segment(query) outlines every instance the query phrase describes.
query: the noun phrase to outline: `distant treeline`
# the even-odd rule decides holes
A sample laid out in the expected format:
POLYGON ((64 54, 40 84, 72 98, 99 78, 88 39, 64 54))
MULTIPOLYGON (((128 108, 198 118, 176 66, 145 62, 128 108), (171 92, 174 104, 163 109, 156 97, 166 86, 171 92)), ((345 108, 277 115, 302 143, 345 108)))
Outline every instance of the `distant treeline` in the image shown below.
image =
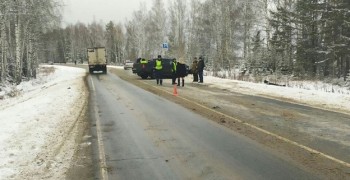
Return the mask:
POLYGON ((119 22, 113 22, 113 16, 108 24, 93 22, 87 24, 79 23, 69 25, 63 28, 52 26, 58 20, 55 15, 59 6, 52 1, 29 1, 33 3, 40 4, 40 8, 26 1, 5 1, 5 5, 0 3, 1 10, 0 23, 1 29, 1 64, 1 79, 15 79, 18 83, 20 73, 22 77, 32 77, 38 62, 82 62, 86 60, 86 48, 90 47, 103 46, 107 48, 109 63, 120 64, 127 59, 133 60, 139 57, 152 58, 159 54, 170 57, 183 58, 190 64, 194 56, 204 56, 206 63, 207 69, 215 75, 223 71, 227 72, 229 78, 238 78, 245 75, 258 76, 270 74, 280 74, 302 79, 348 78, 350 68, 350 0, 344 0, 208 0, 204 1, 194 0, 172 0, 167 8, 162 0, 154 0, 151 8, 147 9, 145 4, 141 5, 129 20, 123 24, 119 22), (164 50, 161 45, 166 41, 169 45, 169 50, 164 50), (39 14, 37 16, 22 14, 39 14), (10 10, 6 3, 11 5, 10 10))

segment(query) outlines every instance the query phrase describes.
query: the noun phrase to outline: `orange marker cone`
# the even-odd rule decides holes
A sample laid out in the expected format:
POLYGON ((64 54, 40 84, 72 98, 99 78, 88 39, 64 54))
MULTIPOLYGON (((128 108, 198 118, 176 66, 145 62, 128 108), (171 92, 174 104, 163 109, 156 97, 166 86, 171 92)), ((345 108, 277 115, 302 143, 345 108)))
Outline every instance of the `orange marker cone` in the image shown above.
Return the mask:
POLYGON ((178 95, 177 90, 177 86, 176 88, 177 85, 175 83, 173 91, 173 95, 176 96, 178 95))

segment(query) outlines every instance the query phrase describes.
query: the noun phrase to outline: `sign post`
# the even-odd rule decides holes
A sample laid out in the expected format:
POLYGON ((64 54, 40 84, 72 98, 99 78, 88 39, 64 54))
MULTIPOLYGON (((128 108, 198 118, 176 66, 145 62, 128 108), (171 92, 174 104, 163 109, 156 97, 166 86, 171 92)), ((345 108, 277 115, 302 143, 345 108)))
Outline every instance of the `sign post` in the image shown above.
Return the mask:
POLYGON ((162 44, 163 55, 164 53, 164 56, 169 49, 169 47, 168 42, 167 44, 166 42, 162 44))
POLYGON ((170 49, 169 48, 168 43, 163 43, 162 48, 166 50, 170 49))

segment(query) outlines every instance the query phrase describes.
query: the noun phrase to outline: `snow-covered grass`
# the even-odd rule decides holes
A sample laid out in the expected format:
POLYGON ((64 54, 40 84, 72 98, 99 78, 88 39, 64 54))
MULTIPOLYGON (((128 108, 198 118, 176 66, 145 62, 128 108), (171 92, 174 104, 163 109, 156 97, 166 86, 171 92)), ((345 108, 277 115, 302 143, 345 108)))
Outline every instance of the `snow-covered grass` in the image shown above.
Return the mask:
MULTIPOLYGON (((320 82, 322 81, 287 81, 284 84, 283 81, 271 81, 280 85, 287 85, 283 86, 267 85, 262 81, 258 83, 243 81, 234 80, 219 78, 211 76, 204 76, 204 82, 212 86, 242 93, 254 95, 261 95, 265 96, 292 100, 292 101, 313 106, 314 106, 347 112, 350 112, 350 92, 349 87, 344 87, 336 85, 325 83, 320 82)), ((206 72, 207 75, 211 73, 206 72)))
POLYGON ((3 98, 0 102, 0 160, 0 179, 62 179, 71 162, 75 149, 75 133, 77 133, 76 124, 80 111, 85 104, 86 92, 82 78, 85 74, 85 70, 77 68, 73 68, 57 66, 41 66, 37 79, 28 82, 24 82, 16 86, 6 86, 3 90, 3 98))
MULTIPOLYGON (((303 89, 308 90, 321 91, 329 93, 333 93, 350 95, 350 81, 344 81, 343 78, 337 79, 327 79, 324 81, 314 80, 316 81, 306 80, 294 80, 293 77, 285 75, 263 75, 254 77, 250 75, 246 75, 245 74, 243 78, 239 73, 239 69, 229 73, 228 71, 221 72, 216 73, 217 77, 225 79, 242 79, 245 81, 259 83, 263 83, 265 79, 270 82, 292 88, 303 89)), ((214 73, 205 71, 205 75, 209 76, 213 76, 214 73)))
POLYGON ((348 87, 341 86, 328 83, 326 83, 319 81, 288 81, 288 82, 287 86, 289 87, 303 89, 308 90, 312 90, 325 92, 329 93, 342 94, 350 95, 350 88, 348 87))

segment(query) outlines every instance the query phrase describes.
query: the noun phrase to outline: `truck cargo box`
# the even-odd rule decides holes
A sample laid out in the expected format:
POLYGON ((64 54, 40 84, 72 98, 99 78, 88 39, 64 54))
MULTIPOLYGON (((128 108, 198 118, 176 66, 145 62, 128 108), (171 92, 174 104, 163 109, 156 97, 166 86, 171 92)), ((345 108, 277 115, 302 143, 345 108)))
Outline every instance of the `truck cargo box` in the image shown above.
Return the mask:
POLYGON ((93 48, 89 48, 87 49, 88 57, 89 72, 92 73, 94 73, 94 71, 102 71, 105 75, 107 72, 107 64, 106 53, 106 49, 103 47, 95 47, 93 48))

